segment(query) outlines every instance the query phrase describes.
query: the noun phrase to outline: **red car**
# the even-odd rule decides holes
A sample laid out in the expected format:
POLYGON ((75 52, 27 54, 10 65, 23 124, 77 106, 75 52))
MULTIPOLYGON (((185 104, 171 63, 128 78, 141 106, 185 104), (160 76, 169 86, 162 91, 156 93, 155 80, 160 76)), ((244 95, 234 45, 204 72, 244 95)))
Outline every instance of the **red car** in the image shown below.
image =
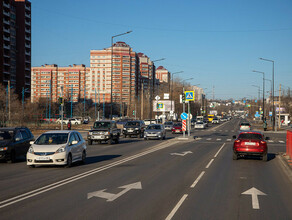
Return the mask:
POLYGON ((182 128, 182 123, 175 123, 172 128, 172 134, 175 133, 183 133, 182 128))
MULTIPOLYGON (((267 161, 268 150, 267 143, 264 138, 263 134, 261 132, 253 131, 244 131, 243 133, 242 131, 234 142, 233 149, 233 160, 237 160, 239 156, 244 156, 248 155, 261 156, 263 161, 267 161)), ((234 139, 237 136, 233 136, 234 139)), ((270 138, 266 138, 267 141, 270 138)))

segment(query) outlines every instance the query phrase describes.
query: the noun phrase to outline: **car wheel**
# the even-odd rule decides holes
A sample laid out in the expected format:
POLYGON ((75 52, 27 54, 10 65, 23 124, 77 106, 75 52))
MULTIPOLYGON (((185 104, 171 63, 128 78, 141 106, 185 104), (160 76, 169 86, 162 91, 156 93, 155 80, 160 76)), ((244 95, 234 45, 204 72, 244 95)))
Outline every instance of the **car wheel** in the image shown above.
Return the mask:
POLYGON ((8 163, 15 163, 16 161, 16 155, 15 151, 11 151, 10 156, 10 160, 9 158, 8 163))
POLYGON ((238 157, 237 153, 233 152, 233 160, 237 160, 238 158, 238 157))
POLYGON ((88 140, 88 145, 92 145, 92 140, 88 140))
POLYGON ((111 145, 112 143, 112 139, 111 137, 108 141, 108 145, 111 145))
POLYGON ((149 139, 145 137, 144 140, 148 140, 149 139))
POLYGON ((67 161, 66 168, 70 168, 72 165, 72 156, 70 153, 67 158, 67 161))
POLYGON ((84 164, 85 164, 86 157, 86 153, 85 149, 82 153, 82 158, 81 163, 84 164))
POLYGON ((119 142, 119 138, 118 136, 115 140, 115 144, 118 144, 119 142))
POLYGON ((263 161, 268 161, 268 154, 267 153, 263 155, 262 158, 263 161))
POLYGON ((163 140, 167 139, 166 138, 166 136, 163 136, 163 140))

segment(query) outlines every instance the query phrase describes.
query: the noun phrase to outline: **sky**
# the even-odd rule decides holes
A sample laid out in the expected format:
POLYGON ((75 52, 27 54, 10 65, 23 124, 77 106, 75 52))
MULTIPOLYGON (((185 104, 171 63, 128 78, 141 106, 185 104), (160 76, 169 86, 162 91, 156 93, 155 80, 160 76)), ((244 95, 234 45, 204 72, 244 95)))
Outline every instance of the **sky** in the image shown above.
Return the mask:
MULTIPOLYGON (((190 83, 204 88, 208 98, 212 98, 214 89, 214 97, 218 99, 225 99, 258 98, 258 89, 252 85, 263 87, 262 74, 253 72, 253 70, 265 72, 265 78, 272 80, 272 63, 260 60, 261 57, 275 61, 275 95, 278 95, 279 85, 285 90, 292 87, 292 0, 286 0, 160 0, 49 0, 31 0, 32 8, 32 66, 40 66, 44 64, 56 64, 60 66, 66 66, 74 64, 83 64, 90 65, 90 50, 97 50, 110 47, 112 36, 132 30, 130 34, 115 38, 115 41, 123 41, 132 47, 135 52, 142 52, 152 60, 166 59, 155 63, 156 67, 163 66, 172 73, 181 71, 185 72, 174 75, 182 80, 192 78, 190 83)), ((265 81, 266 90, 270 90, 271 84, 269 80, 265 81)))

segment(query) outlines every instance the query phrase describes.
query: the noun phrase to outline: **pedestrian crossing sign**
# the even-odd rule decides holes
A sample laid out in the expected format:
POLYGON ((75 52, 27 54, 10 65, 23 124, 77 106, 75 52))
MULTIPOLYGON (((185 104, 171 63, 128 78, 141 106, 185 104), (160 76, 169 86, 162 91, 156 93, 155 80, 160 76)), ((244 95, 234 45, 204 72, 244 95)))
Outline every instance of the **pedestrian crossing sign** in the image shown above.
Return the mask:
POLYGON ((184 92, 185 94, 185 100, 188 101, 194 101, 195 100, 194 91, 186 91, 184 92))

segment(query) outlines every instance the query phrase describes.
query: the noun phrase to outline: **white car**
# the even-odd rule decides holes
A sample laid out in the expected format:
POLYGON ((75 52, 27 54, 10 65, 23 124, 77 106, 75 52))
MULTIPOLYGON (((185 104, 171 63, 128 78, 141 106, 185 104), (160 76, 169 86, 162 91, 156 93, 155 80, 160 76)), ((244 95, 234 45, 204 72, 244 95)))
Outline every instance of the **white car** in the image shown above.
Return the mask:
POLYGON ((79 132, 75 131, 67 130, 62 131, 49 131, 44 133, 37 138, 35 142, 31 142, 31 146, 27 153, 27 165, 31 167, 35 167, 37 165, 64 165, 69 168, 74 162, 80 161, 83 163, 85 162, 86 154, 86 143, 79 132))
POLYGON ((251 130, 251 126, 250 123, 246 122, 242 122, 240 125, 240 130, 244 131, 249 130, 251 130))
POLYGON ((195 126, 193 127, 196 129, 205 129, 206 128, 206 124, 203 122, 196 122, 195 126))
MULTIPOLYGON (((69 118, 69 122, 70 120, 71 124, 75 124, 75 125, 79 124, 83 124, 82 123, 81 119, 73 118, 69 118)), ((67 124, 67 123, 66 122, 66 124, 67 124)))

